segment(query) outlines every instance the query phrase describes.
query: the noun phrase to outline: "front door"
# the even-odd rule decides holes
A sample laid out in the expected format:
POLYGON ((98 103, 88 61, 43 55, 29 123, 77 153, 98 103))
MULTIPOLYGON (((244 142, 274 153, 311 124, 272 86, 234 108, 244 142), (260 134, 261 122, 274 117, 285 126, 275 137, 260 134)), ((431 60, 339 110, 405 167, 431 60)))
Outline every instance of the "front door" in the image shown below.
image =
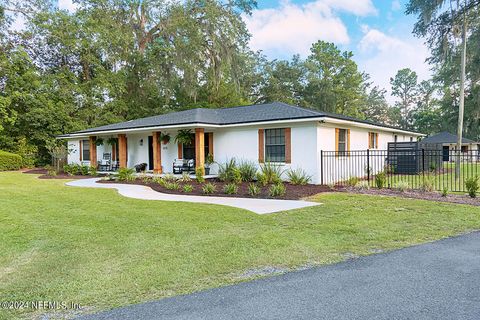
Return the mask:
POLYGON ((154 169, 153 158, 153 136, 148 136, 148 156, 149 160, 148 167, 149 170, 153 170, 154 169))
POLYGON ((450 159, 449 158, 449 146, 443 146, 443 161, 447 161, 447 163, 450 159))

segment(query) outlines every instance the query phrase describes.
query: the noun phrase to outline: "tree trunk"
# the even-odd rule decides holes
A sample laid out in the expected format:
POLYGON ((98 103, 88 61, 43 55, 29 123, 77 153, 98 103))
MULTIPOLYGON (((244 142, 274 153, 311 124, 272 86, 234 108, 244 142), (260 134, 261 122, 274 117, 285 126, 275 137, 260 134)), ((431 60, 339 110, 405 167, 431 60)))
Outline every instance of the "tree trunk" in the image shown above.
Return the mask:
POLYGON ((466 18, 464 15, 462 34, 462 43, 461 66, 460 88, 459 107, 458 125, 457 132, 456 163, 455 172, 457 179, 460 179, 461 153, 463 129, 464 108, 465 90, 465 77, 466 53, 466 48, 467 38, 466 31, 467 27, 466 18))

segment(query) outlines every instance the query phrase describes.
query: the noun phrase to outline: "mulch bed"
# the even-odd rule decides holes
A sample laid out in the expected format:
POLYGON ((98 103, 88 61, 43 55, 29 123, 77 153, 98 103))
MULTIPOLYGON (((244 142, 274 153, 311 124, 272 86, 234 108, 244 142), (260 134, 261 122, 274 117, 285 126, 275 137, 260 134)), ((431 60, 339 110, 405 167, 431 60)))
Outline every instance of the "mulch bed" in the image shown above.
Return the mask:
POLYGON ((63 173, 59 173, 55 176, 50 176, 47 174, 47 170, 43 168, 33 168, 35 169, 30 169, 23 171, 23 173, 28 174, 37 174, 41 175, 37 178, 42 179, 82 179, 95 178, 91 176, 77 175, 70 175, 63 173))
POLYGON ((351 188, 344 190, 352 193, 374 195, 392 196, 405 198, 426 200, 440 202, 444 202, 480 206, 480 198, 472 198, 467 195, 455 194, 449 194, 445 197, 442 196, 441 193, 433 192, 412 191, 408 191, 402 192, 397 190, 387 189, 376 189, 360 190, 351 188))
MULTIPOLYGON (((216 185, 216 192, 207 196, 228 197, 255 198, 297 200, 320 193, 333 191, 328 186, 312 185, 294 185, 285 183, 286 191, 285 195, 281 197, 277 197, 273 198, 268 195, 270 186, 262 187, 259 195, 253 197, 248 194, 248 187, 249 183, 244 183, 238 184, 238 193, 234 194, 224 194, 223 189, 227 183, 220 181, 217 179, 208 179, 205 181, 216 185)), ((205 196, 202 190, 203 185, 194 180, 187 182, 179 182, 180 188, 179 190, 169 190, 156 183, 146 183, 140 179, 135 179, 137 180, 129 182, 123 181, 117 181, 101 180, 96 183, 116 183, 141 185, 150 187, 156 191, 169 194, 198 195, 205 196), (182 185, 189 184, 193 186, 193 191, 188 193, 183 192, 182 185)))

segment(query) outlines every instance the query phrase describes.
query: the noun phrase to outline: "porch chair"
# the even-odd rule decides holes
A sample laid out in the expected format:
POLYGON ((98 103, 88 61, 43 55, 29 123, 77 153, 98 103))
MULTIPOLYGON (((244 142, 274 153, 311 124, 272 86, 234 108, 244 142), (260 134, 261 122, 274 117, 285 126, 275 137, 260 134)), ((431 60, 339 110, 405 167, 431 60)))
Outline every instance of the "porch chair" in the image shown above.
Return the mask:
POLYGON ((193 172, 195 169, 195 164, 193 159, 175 159, 173 163, 173 173, 175 174, 179 174, 185 172, 193 172))
POLYGON ((99 170, 102 171, 108 171, 110 170, 111 162, 111 154, 109 153, 103 153, 103 156, 99 163, 99 170))

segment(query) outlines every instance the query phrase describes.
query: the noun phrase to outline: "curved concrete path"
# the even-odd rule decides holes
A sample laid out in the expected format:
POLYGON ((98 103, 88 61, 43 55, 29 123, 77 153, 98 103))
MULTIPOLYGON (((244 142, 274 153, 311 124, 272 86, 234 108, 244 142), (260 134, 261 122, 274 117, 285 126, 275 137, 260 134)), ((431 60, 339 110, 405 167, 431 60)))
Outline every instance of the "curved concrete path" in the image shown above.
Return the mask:
POLYGON ((320 205, 320 203, 297 200, 254 199, 250 198, 219 197, 209 196, 198 196, 186 195, 166 194, 155 191, 149 187, 138 185, 116 184, 111 183, 107 184, 96 183, 100 178, 94 178, 90 179, 85 179, 77 180, 66 183, 67 186, 83 187, 106 188, 112 188, 117 189, 119 193, 123 196, 137 199, 188 202, 213 204, 229 206, 235 207, 248 210, 258 214, 264 214, 302 208, 320 205))

